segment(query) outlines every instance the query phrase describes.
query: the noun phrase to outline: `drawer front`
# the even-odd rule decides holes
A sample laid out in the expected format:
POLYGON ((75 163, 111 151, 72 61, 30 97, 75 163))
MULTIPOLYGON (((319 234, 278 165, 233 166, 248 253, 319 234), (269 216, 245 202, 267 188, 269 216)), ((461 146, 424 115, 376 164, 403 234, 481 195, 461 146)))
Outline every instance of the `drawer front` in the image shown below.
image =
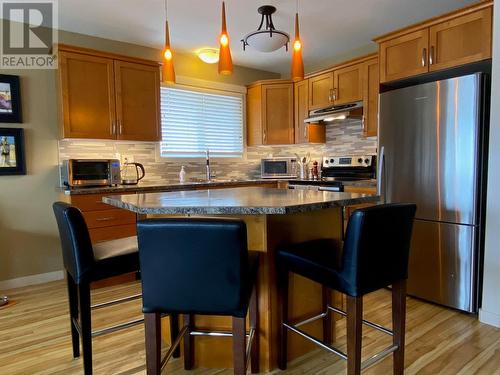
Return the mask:
POLYGON ((89 229, 99 228, 106 227, 129 224, 135 224, 136 220, 136 215, 132 212, 121 209, 110 209, 108 210, 83 212, 85 220, 89 229))
POLYGON ((106 196, 117 195, 122 195, 120 194, 104 193, 102 194, 95 194, 75 195, 71 196, 71 204, 79 208, 83 212, 90 211, 94 211, 111 210, 116 208, 112 206, 102 202, 102 198, 106 196))
POLYGON ((127 224, 125 225, 119 225, 110 227, 106 227, 90 229, 89 231, 92 243, 117 239, 136 235, 136 224, 127 224))

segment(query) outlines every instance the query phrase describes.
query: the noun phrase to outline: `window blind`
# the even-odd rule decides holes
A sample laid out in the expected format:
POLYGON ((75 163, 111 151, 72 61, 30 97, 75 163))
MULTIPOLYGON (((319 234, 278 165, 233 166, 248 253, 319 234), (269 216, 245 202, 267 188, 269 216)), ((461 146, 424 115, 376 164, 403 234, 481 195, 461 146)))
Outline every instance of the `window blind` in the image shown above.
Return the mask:
POLYGON ((161 87, 161 122, 162 130, 161 157, 203 157, 208 149, 211 156, 220 157, 241 157, 243 153, 243 95, 219 94, 167 87, 161 87))

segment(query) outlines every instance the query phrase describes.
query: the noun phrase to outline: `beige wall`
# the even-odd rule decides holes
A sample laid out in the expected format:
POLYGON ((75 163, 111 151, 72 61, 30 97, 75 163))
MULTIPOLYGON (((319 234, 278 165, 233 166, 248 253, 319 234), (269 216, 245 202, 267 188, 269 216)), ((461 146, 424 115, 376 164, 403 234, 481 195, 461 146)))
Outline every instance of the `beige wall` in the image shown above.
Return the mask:
MULTIPOLYGON (((56 227, 51 208, 51 203, 58 199, 56 187, 58 183, 58 151, 57 142, 58 130, 56 104, 56 75, 54 71, 40 70, 0 70, 0 74, 12 74, 21 76, 21 90, 23 113, 23 124, 0 124, 0 127, 21 127, 25 129, 27 176, 0 176, 0 281, 31 275, 61 270, 62 264, 56 227)), ((280 78, 277 74, 236 66, 233 75, 224 78, 217 74, 217 66, 204 64, 195 56, 176 54, 175 59, 176 74, 201 79, 243 85, 259 79, 280 78)), ((150 48, 67 32, 59 32, 59 42, 150 59, 158 59, 160 51, 150 48)))

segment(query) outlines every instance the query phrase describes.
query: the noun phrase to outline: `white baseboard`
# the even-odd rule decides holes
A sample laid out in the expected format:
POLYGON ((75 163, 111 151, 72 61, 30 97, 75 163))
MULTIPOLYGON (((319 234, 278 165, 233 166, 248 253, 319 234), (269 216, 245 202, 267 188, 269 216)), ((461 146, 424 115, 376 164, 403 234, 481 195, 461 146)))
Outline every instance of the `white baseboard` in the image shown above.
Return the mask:
POLYGON ((53 281, 60 280, 64 279, 65 272, 61 270, 62 271, 57 271, 27 276, 13 279, 0 281, 0 292, 4 292, 9 289, 17 288, 32 285, 41 284, 53 281))
POLYGON ((483 309, 479 309, 479 318, 480 322, 494 326, 500 328, 500 314, 487 311, 483 309))

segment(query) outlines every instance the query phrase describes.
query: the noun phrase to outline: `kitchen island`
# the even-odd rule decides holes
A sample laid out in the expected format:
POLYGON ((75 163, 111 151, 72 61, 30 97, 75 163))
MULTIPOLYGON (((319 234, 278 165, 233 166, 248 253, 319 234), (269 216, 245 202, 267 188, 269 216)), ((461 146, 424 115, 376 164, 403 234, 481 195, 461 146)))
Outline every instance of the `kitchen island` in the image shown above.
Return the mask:
MULTIPOLYGON (((276 292, 274 255, 278 246, 287 243, 328 238, 341 242, 343 231, 343 207, 353 205, 378 202, 378 196, 353 193, 344 193, 252 187, 217 190, 182 191, 128 195, 115 195, 102 198, 104 203, 136 213, 139 219, 147 217, 202 216, 240 218, 247 223, 248 249, 261 252, 258 280, 258 291, 260 358, 261 371, 269 371, 277 367, 278 336, 278 304, 276 292)), ((317 315, 322 309, 322 293, 319 285, 294 274, 290 280, 290 319, 297 319, 317 315)), ((203 367, 227 368, 232 366, 231 339, 218 337, 196 337, 195 342, 195 365, 203 367)), ((230 330, 231 319, 224 317, 195 316, 196 327, 230 330)), ((292 359, 316 348, 311 343, 291 333, 289 337, 289 357, 292 359)), ((318 337, 322 336, 321 322, 317 321, 308 325, 306 331, 318 337)), ((168 341, 168 325, 164 324, 164 338, 168 341)), ((335 304, 342 303, 334 295, 335 304)))

